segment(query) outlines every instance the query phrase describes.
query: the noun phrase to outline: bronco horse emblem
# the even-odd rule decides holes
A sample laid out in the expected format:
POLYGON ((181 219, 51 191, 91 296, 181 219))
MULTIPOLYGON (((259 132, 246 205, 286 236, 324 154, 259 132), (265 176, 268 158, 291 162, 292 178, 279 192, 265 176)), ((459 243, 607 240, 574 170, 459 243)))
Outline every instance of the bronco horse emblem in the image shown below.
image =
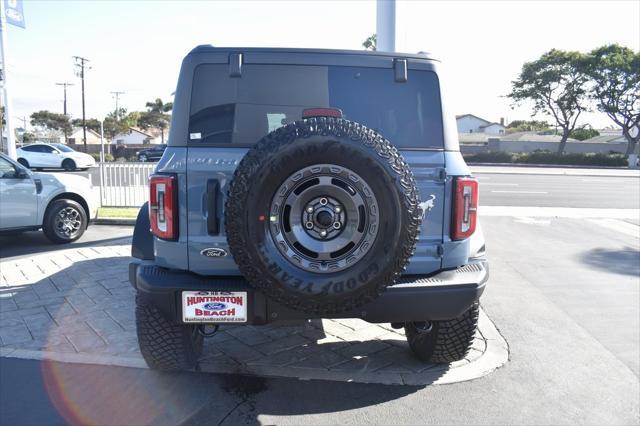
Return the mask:
POLYGON ((430 199, 427 200, 420 203, 419 202, 419 206, 422 210, 422 216, 423 220, 425 218, 427 213, 433 209, 435 205, 434 202, 436 198, 435 194, 430 194, 430 199))

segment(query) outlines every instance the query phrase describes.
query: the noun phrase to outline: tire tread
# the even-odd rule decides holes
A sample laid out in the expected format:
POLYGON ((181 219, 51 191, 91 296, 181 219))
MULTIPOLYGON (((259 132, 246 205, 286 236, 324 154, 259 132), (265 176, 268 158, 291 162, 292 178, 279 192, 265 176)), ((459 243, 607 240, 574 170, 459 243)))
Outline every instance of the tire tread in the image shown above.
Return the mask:
POLYGON ((429 333, 418 333, 412 323, 405 325, 405 332, 409 344, 412 350, 417 357, 426 362, 441 363, 448 363, 462 360, 468 353, 472 345, 476 333, 479 315, 479 304, 475 303, 472 307, 459 317, 452 320, 444 321, 437 321, 433 323, 433 330, 429 333))
POLYGON ((162 371, 178 371, 189 370, 195 367, 202 351, 203 339, 201 335, 193 339, 188 326, 172 323, 165 318, 156 307, 146 302, 138 295, 136 299, 136 308, 135 312, 137 333, 140 350, 146 362, 150 368, 162 371))
POLYGON ((386 287, 396 282, 414 254, 422 218, 417 187, 411 169, 395 147, 378 133, 358 123, 336 118, 310 118, 281 127, 267 135, 248 152, 235 170, 225 203, 225 227, 230 250, 243 276, 255 287, 263 291, 267 296, 292 308, 313 314, 330 314, 349 311, 371 302, 381 294, 386 287), (363 292, 331 300, 310 300, 285 291, 277 285, 277 281, 264 269, 256 266, 257 262, 247 248, 253 242, 248 240, 243 229, 244 224, 241 219, 245 211, 244 198, 248 192, 253 179, 268 156, 277 156, 281 149, 298 139, 305 139, 313 136, 343 137, 357 142, 366 147, 375 155, 385 160, 385 167, 392 183, 400 194, 405 225, 398 237, 400 241, 398 253, 394 264, 375 279, 375 284, 363 292))

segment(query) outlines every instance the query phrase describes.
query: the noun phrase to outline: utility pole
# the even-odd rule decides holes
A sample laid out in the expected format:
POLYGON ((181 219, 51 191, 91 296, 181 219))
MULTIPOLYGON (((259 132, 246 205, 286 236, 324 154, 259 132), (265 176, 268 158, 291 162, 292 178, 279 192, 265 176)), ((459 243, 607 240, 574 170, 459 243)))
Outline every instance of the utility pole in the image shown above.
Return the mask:
POLYGON ((74 86, 74 84, 72 83, 64 82, 62 83, 55 83, 56 85, 65 87, 64 88, 64 102, 63 107, 64 115, 67 115, 67 87, 70 86, 74 86))
POLYGON ((377 0, 376 17, 376 50, 384 52, 395 52, 396 21, 396 0, 377 0))
MULTIPOLYGON (((6 3, 3 1, 0 2, 0 46, 1 52, 0 59, 2 63, 2 67, 0 75, 0 79, 2 83, 3 95, 0 105, 4 108, 4 116, 6 124, 7 142, 7 155, 16 160, 16 150, 14 130, 12 119, 13 110, 12 99, 10 95, 10 89, 7 80, 8 69, 7 36, 7 22, 5 10, 6 3)), ((0 119, 0 151, 4 143, 2 135, 2 125, 0 119)))
MULTIPOLYGON (((68 117, 67 110, 67 87, 69 86, 73 86, 74 84, 66 82, 62 82, 64 83, 56 83, 56 85, 61 86, 63 86, 64 94, 63 110, 66 117, 68 117)), ((65 143, 69 144, 68 143, 68 135, 66 129, 65 129, 64 133, 65 139, 65 143)))
POLYGON ((116 104, 115 111, 115 119, 117 123, 119 120, 119 96, 123 94, 125 94, 125 92, 121 91, 112 91, 114 92, 110 92, 115 98, 115 106, 116 104))
POLYGON ((85 100, 85 86, 84 81, 85 73, 85 69, 91 69, 85 64, 90 61, 86 58, 78 56, 72 56, 75 61, 75 65, 77 68, 77 74, 75 74, 81 78, 82 104, 82 117, 83 137, 84 151, 87 152, 87 148, 86 129, 86 123, 85 100))

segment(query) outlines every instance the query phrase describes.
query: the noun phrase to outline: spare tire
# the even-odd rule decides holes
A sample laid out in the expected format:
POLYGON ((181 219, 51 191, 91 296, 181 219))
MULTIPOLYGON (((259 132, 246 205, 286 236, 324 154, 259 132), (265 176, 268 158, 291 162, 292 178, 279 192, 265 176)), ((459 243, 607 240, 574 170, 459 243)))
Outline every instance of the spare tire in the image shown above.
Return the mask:
POLYGON ((372 301, 400 276, 414 252, 421 221, 418 193, 410 168, 396 149, 378 133, 360 124, 337 118, 312 118, 284 126, 268 134, 247 153, 237 168, 230 186, 225 208, 225 228, 230 250, 243 276, 254 286, 271 298, 292 308, 312 314, 333 314, 348 311, 372 301))

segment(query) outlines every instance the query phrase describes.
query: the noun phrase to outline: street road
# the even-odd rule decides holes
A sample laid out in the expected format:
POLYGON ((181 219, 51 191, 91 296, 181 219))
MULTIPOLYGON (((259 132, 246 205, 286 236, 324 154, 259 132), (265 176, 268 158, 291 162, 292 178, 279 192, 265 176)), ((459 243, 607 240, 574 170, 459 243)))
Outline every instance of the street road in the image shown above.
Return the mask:
POLYGON ((601 176, 533 175, 480 173, 476 175, 480 183, 480 205, 497 206, 525 206, 591 208, 640 208, 640 178, 634 177, 601 176))
MULTIPOLYGON (((581 208, 640 208, 640 176, 612 176, 613 174, 627 172, 628 170, 595 169, 591 172, 587 169, 519 168, 506 169, 513 170, 519 173, 492 173, 492 170, 504 170, 505 168, 482 166, 483 167, 471 167, 480 182, 481 194, 481 204, 489 206, 546 206, 581 208), (552 173, 558 170, 571 172, 573 175, 553 174, 537 174, 541 173, 552 173)), ((90 175, 94 185, 99 185, 99 170, 95 168, 88 171, 74 172, 88 177, 90 175)), ((132 175, 131 181, 135 180, 132 175)))
MULTIPOLYGON (((148 370, 45 362, 0 358, 0 424, 62 424, 66 423, 153 424, 346 424, 636 424, 640 423, 640 218, 627 220, 593 217, 586 219, 522 216, 481 217, 491 264, 491 279, 481 301, 484 309, 509 344, 510 362, 484 378, 450 385, 430 386, 392 386, 219 375, 198 373, 158 374, 148 370)), ((513 175, 479 173, 483 205, 638 209, 638 179, 615 177, 513 175)), ((108 227, 107 233, 93 225, 79 245, 94 239, 127 236, 122 227, 108 227)), ((1 240, 2 256, 25 255, 23 241, 1 240)))

